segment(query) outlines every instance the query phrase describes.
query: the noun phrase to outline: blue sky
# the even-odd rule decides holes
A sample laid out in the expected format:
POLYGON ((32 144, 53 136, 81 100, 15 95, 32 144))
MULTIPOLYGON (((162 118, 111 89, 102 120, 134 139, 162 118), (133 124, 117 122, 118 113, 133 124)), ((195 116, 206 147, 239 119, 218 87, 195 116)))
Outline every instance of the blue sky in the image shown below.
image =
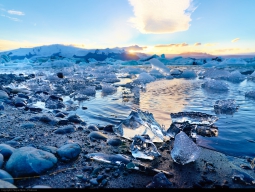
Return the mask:
POLYGON ((0 51, 23 47, 29 47, 52 44, 56 43, 61 44, 72 45, 85 48, 94 48, 119 47, 137 45, 143 47, 143 52, 173 54, 185 52, 204 52, 214 54, 238 54, 255 52, 255 16, 254 12, 255 2, 254 0, 154 0, 45 0, 41 1, 27 0, 0 0, 0 21, 1 25, 0 36, 0 51))

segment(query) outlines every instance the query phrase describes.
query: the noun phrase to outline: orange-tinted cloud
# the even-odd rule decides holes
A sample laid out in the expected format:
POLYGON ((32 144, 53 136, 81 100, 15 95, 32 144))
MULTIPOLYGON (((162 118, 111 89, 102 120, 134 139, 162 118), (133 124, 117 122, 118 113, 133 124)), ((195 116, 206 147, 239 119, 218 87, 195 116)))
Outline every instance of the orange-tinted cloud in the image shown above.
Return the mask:
POLYGON ((231 41, 232 43, 236 42, 240 40, 240 38, 236 38, 231 41))
POLYGON ((193 45, 195 46, 200 46, 201 44, 202 43, 198 43, 198 42, 193 45))
POLYGON ((181 43, 179 44, 166 44, 156 45, 153 47, 159 47, 157 48, 164 47, 182 47, 187 46, 189 45, 185 43, 181 43))

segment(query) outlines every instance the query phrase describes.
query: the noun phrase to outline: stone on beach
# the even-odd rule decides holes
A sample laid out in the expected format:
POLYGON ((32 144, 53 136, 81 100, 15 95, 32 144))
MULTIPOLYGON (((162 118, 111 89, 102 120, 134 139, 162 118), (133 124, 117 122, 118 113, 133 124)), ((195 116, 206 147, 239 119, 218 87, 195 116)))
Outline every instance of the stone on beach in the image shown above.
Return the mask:
POLYGON ((57 155, 59 156, 62 161, 69 161, 73 160, 77 158, 81 152, 81 146, 77 143, 69 143, 67 144, 66 144, 60 147, 57 151, 57 155))
POLYGON ((0 153, 5 157, 3 158, 8 159, 16 149, 8 145, 4 144, 0 144, 0 153))
POLYGON ((33 147, 22 147, 20 148, 15 150, 7 162, 6 167, 6 169, 12 176, 17 177, 28 176, 32 176, 39 175, 51 169, 57 162, 57 158, 52 154, 48 152, 37 149, 33 147))

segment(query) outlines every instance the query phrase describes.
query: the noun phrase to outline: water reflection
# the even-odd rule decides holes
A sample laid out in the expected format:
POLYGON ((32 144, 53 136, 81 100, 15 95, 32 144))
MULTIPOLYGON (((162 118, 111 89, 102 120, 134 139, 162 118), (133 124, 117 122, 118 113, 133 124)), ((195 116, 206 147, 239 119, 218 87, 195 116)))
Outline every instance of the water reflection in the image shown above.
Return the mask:
POLYGON ((164 125, 168 129, 171 124, 170 113, 176 113, 182 111, 187 104, 190 99, 189 96, 192 90, 196 87, 194 81, 190 80, 176 79, 171 80, 162 80, 154 82, 147 84, 146 88, 146 92, 140 92, 140 101, 139 106, 141 110, 152 112, 156 120, 160 125, 164 125))

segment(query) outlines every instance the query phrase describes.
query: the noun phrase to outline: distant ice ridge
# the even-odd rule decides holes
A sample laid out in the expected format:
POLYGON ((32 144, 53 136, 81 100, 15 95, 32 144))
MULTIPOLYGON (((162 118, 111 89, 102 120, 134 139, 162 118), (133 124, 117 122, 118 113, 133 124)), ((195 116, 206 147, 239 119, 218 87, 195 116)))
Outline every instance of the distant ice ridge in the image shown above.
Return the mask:
POLYGON ((229 89, 228 85, 224 82, 219 80, 208 80, 200 86, 203 86, 201 87, 207 90, 211 90, 222 91, 228 91, 229 89))
POLYGON ((178 133, 175 137, 173 150, 172 148, 171 152, 171 156, 174 161, 179 164, 181 164, 183 165, 194 161, 199 157, 200 153, 200 149, 185 133, 181 131, 182 132, 178 133))

